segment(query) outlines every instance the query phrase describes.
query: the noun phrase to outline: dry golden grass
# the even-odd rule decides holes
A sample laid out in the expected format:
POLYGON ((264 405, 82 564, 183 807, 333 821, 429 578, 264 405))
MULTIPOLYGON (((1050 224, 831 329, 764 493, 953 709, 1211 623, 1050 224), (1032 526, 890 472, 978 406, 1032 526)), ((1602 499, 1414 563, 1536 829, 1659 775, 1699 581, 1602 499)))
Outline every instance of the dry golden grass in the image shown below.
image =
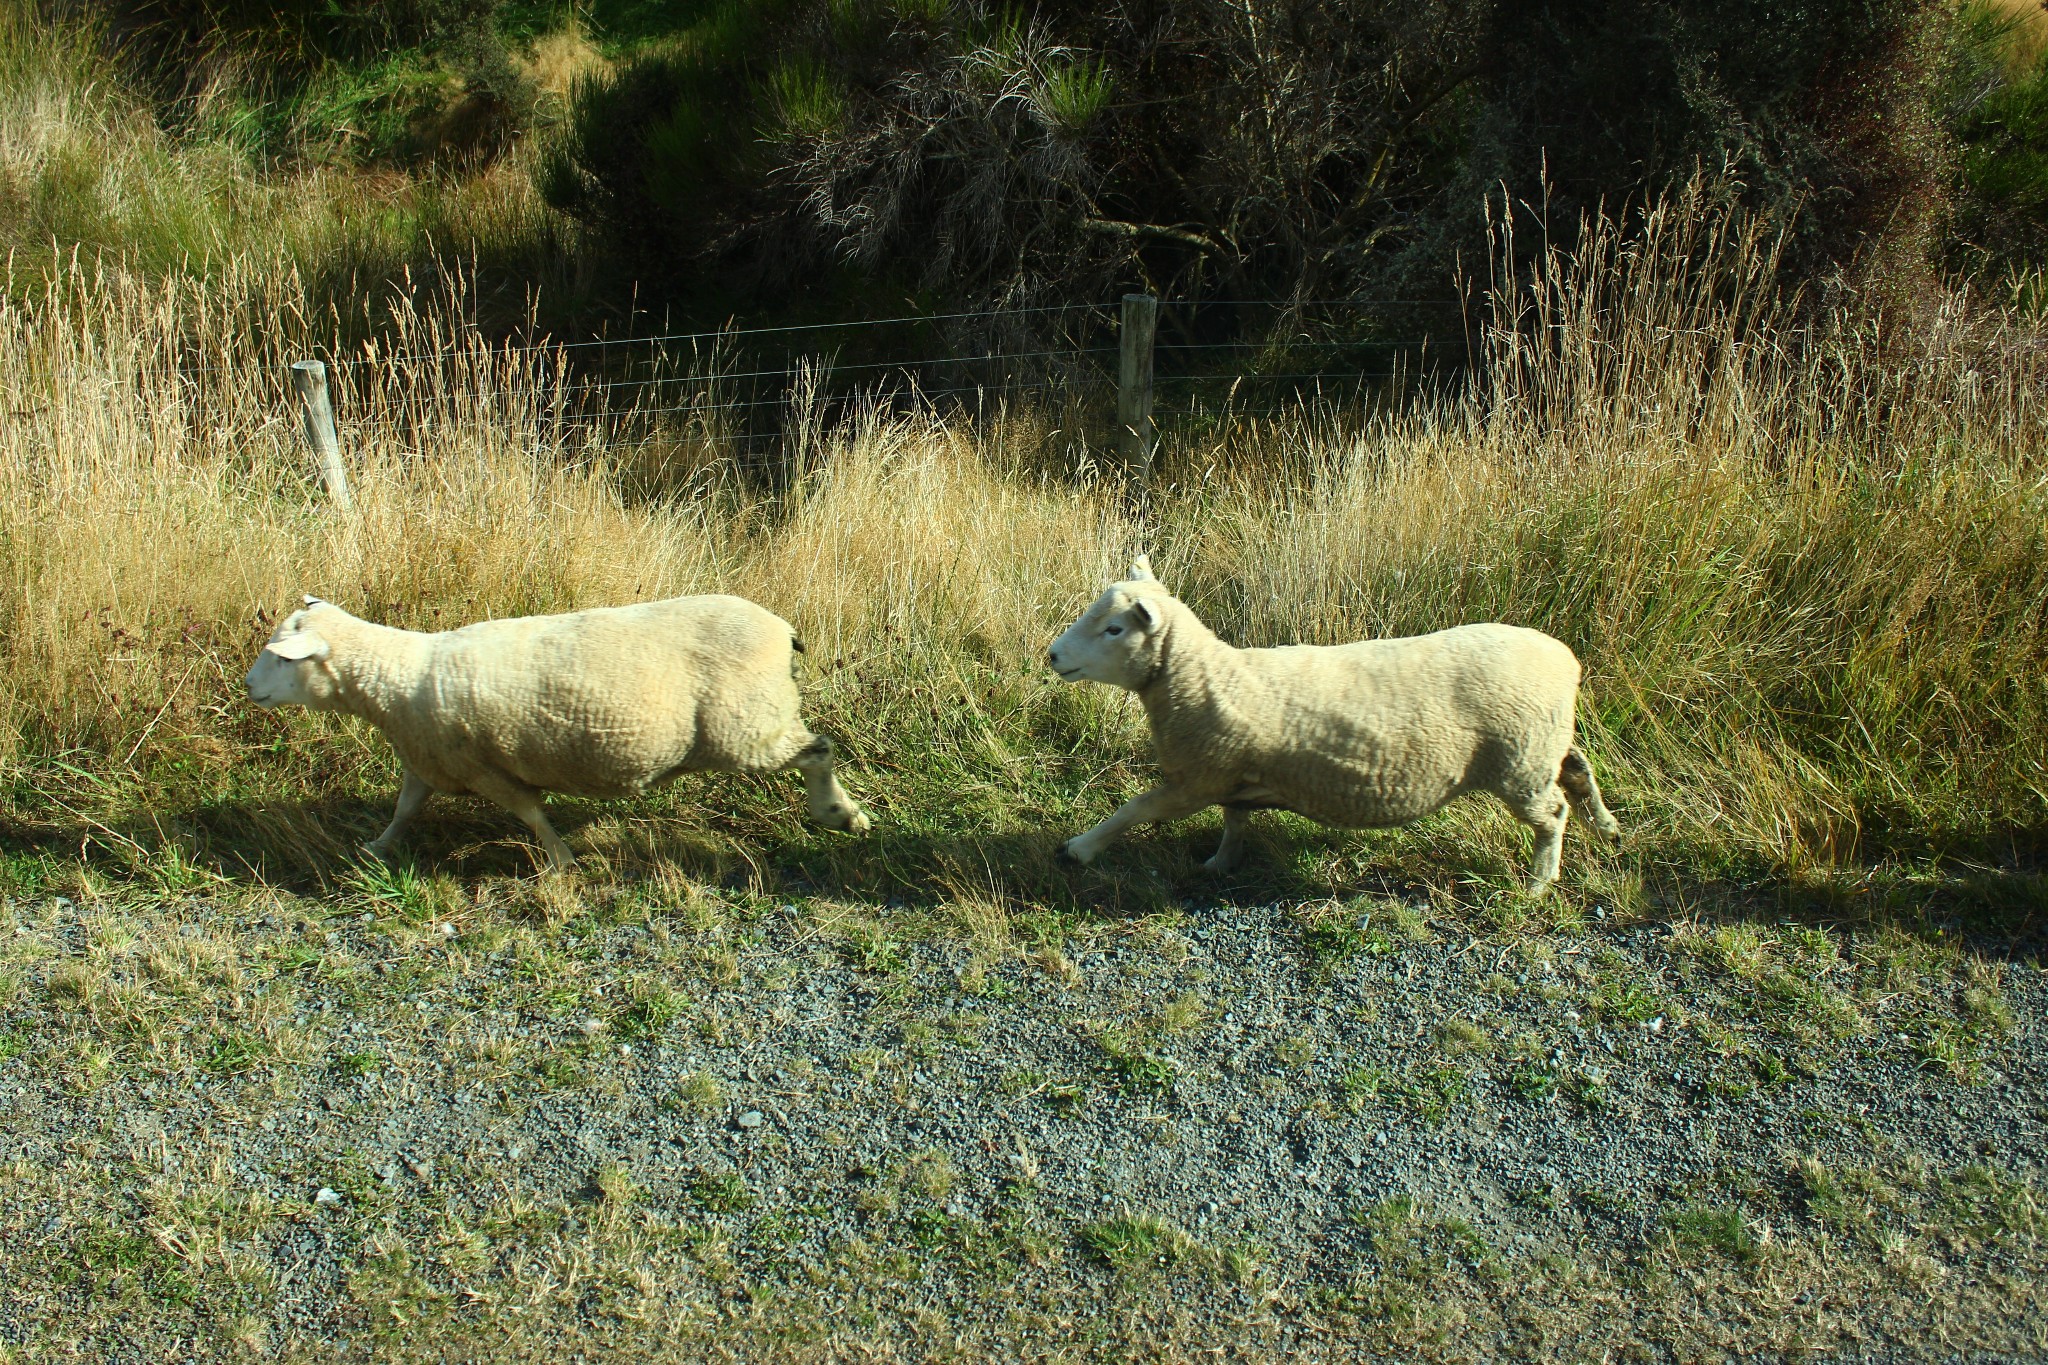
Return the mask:
POLYGON ((1989 9, 2013 25, 2013 40, 2008 54, 2016 67, 2031 67, 2039 58, 2044 48, 2048 48, 2048 7, 2036 0, 1984 0, 1989 9))
MULTIPOLYGON (((1906 325, 1805 323, 1765 291, 1771 244, 1696 199, 1659 209, 1628 244, 1614 231, 1496 290, 1500 316, 1476 390, 1356 422, 1308 413, 1171 451, 1145 527, 1027 416, 973 430, 928 416, 864 416, 795 443, 782 476, 762 482, 722 463, 702 421, 559 422, 573 395, 556 357, 492 349, 439 311, 400 311, 386 344, 343 354, 334 377, 359 510, 341 516, 318 496, 287 399, 286 366, 331 332, 288 267, 236 259, 206 280, 150 281, 109 266, 17 259, 0 323, 0 746, 22 818, 226 868, 263 860, 219 846, 249 836, 265 858, 320 836, 290 803, 379 795, 390 769, 374 736, 329 719, 256 715, 239 697, 239 676, 274 619, 310 591, 392 624, 423 627, 700 591, 739 591, 788 616, 810 644, 812 703, 896 828, 923 836, 891 873, 956 898, 1002 897, 1008 856, 1039 867, 1044 849, 932 842, 978 829, 1052 830, 1130 779, 1143 734, 1127 700, 1059 684, 1038 665, 1044 643, 1139 547, 1226 636, 1247 643, 1342 639, 1497 618, 1543 627, 1574 645, 1589 665, 1585 731, 1642 849, 1705 867, 1788 867, 1873 852, 1953 847, 2037 829, 2044 781, 2040 722, 2048 559, 2038 456, 2048 421, 2037 341, 1952 300, 1906 325), (196 846, 187 815, 241 811, 196 846)), ((1454 818, 1457 839, 1515 857, 1514 830, 1477 809, 1454 818)), ((598 843, 641 845, 614 827, 598 843)))

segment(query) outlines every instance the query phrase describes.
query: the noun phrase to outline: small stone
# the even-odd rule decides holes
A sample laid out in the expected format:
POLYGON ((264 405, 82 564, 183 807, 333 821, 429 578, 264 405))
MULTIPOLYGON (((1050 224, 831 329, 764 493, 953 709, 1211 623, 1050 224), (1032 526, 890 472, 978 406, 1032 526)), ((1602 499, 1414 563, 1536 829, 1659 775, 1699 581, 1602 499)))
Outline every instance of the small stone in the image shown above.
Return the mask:
POLYGON ((375 923, 376 917, 373 912, 365 911, 359 916, 359 921, 366 925, 375 923))
POLYGON ((604 1030, 607 1026, 604 1020, 593 1017, 587 1017, 576 1022, 575 1027, 586 1036, 591 1036, 604 1030))
POLYGON ((748 1110, 739 1115, 736 1121, 738 1126, 743 1129, 755 1129, 761 1127, 764 1122, 764 1115, 759 1110, 748 1110))
POLYGON ((318 1206, 326 1207, 339 1206, 343 1201, 343 1197, 336 1191, 331 1188, 322 1186, 317 1192, 314 1198, 314 1203, 318 1206))
POLYGON ((441 922, 439 930, 443 937, 451 938, 456 937, 458 932, 456 926, 450 922, 441 922))

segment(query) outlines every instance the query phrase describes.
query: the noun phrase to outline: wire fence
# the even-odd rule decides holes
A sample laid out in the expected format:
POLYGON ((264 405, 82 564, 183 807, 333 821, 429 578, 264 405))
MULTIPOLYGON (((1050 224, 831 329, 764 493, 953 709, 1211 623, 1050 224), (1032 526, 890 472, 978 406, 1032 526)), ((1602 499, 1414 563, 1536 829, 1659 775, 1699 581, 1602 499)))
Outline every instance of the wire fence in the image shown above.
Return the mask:
MULTIPOLYGON (((324 355, 341 424, 352 430, 403 429, 428 419, 418 395, 462 389, 462 381, 517 385, 525 411, 557 433, 613 446, 677 440, 726 445, 736 454, 761 454, 854 412, 922 409, 969 420, 1034 406, 1107 444, 1130 432, 1133 411, 1167 440, 1186 428, 1214 434, 1220 424, 1305 411, 1360 411, 1398 403, 1416 389, 1456 381, 1469 366, 1466 314, 1455 300, 1403 299, 1269 300, 1162 300, 1141 339, 1116 305, 1077 304, 568 340, 500 341, 472 331, 385 351, 374 342, 324 355), (1133 407, 1133 373, 1145 376, 1141 407, 1133 407)), ((206 366, 180 371, 188 383, 202 384, 206 366)))

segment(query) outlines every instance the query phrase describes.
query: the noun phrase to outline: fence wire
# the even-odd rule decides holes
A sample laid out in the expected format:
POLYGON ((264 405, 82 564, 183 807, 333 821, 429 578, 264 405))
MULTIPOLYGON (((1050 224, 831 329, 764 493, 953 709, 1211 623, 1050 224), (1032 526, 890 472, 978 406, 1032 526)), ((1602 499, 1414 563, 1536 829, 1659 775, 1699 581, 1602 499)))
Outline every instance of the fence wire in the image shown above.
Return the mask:
MULTIPOLYGON (((1047 405, 1101 426, 1100 436, 1115 439, 1120 347, 1116 305, 1069 304, 846 321, 513 343, 465 329, 439 348, 381 352, 374 343, 322 357, 333 372, 331 391, 347 428, 406 436, 490 408, 494 395, 467 392, 468 386, 507 385, 503 408, 529 414, 545 430, 624 449, 679 440, 721 444, 736 453, 774 451, 823 413, 846 412, 866 403, 887 410, 1005 408, 1015 404, 1047 405), (1072 344, 996 345, 956 353, 908 342, 902 330, 949 324, 981 324, 982 336, 1065 337, 1072 344)), ((1398 299, 1161 300, 1150 353, 1154 420, 1167 433, 1182 419, 1246 419, 1391 402, 1412 385, 1463 369, 1466 355, 1465 311, 1455 300, 1398 299), (1413 320, 1434 308, 1456 324, 1430 329, 1413 320)), ((175 369, 180 385, 200 399, 218 365, 175 369)))

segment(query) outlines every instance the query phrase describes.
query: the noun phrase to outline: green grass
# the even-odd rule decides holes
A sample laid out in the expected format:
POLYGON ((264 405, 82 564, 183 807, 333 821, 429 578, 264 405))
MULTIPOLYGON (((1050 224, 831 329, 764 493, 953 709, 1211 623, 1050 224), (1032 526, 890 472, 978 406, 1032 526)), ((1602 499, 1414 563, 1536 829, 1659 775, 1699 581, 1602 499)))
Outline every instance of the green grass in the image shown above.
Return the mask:
POLYGON ((758 1201, 741 1176, 733 1172, 704 1174, 694 1182, 692 1193, 697 1203, 707 1211, 715 1213, 736 1213, 753 1207, 758 1201))
POLYGON ((1196 1268, 1243 1278, 1252 1268, 1241 1249, 1235 1261, 1226 1252, 1207 1246, 1166 1220, 1147 1213, 1129 1213, 1095 1222, 1081 1229, 1079 1236, 1081 1244, 1119 1274, 1134 1276, 1183 1268, 1196 1268))

